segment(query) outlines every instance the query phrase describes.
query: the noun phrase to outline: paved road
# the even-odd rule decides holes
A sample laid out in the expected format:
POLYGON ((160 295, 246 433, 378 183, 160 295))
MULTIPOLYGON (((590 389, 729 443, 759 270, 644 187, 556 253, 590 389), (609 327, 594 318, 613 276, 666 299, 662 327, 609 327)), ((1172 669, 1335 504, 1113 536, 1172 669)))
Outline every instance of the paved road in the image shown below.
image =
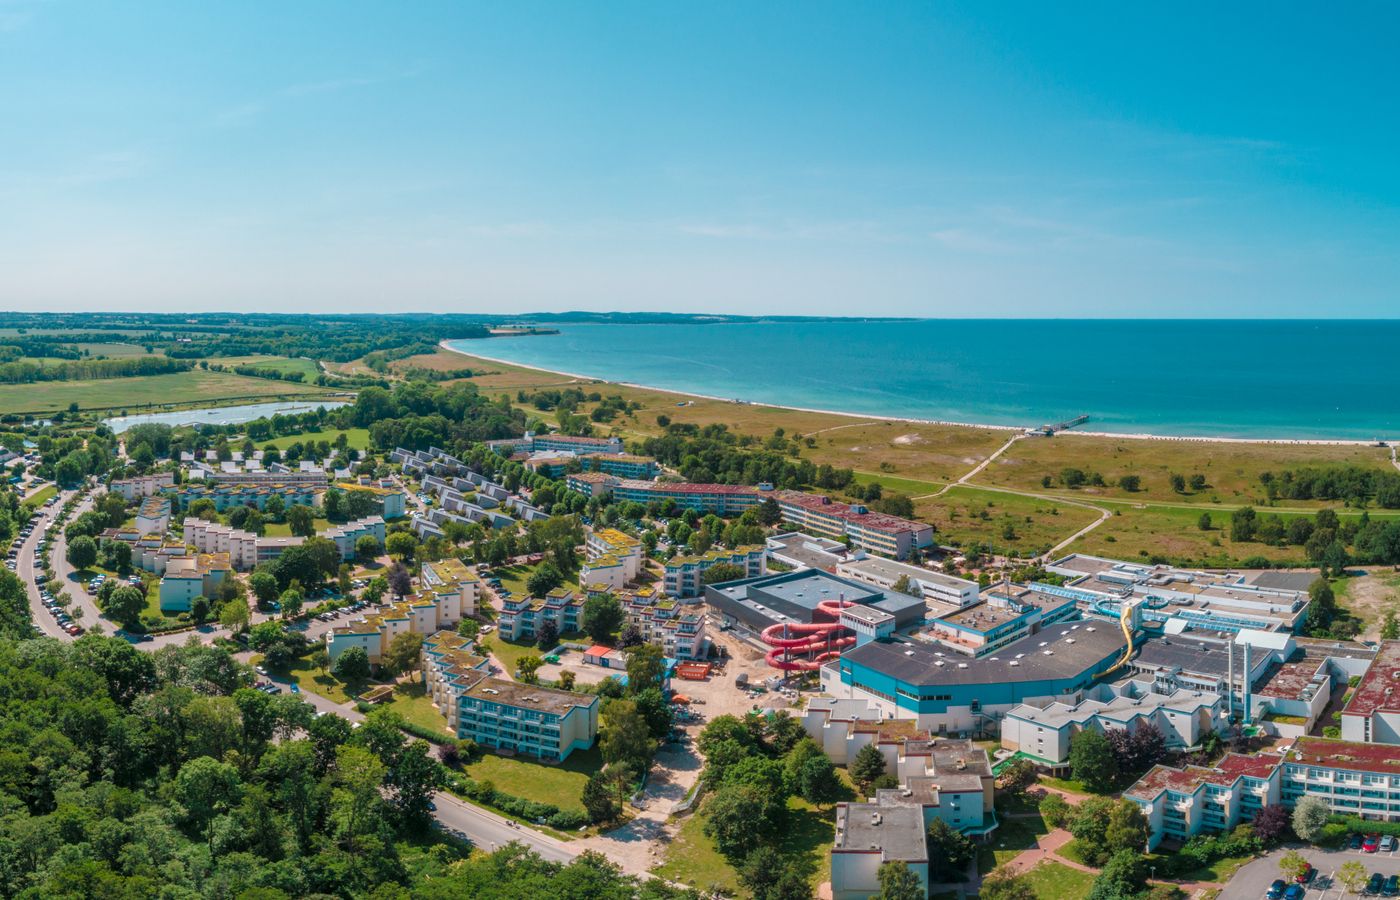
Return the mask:
MULTIPOLYGON (((1319 872, 1306 892, 1306 900, 1341 900, 1342 896, 1356 897, 1356 894, 1344 891, 1335 874, 1342 864, 1352 860, 1360 861, 1365 867, 1368 874, 1377 873, 1387 876, 1400 873, 1400 852, 1367 854, 1348 850, 1328 851, 1310 847, 1296 848, 1319 872)), ((1257 900, 1264 897, 1272 882, 1281 877, 1277 862, 1286 849, 1273 851, 1241 868, 1221 892, 1219 900, 1257 900)))
POLYGON ((466 834, 478 848, 488 851, 493 851, 512 841, 523 843, 548 860, 566 863, 574 859, 580 851, 571 850, 568 844, 527 828, 514 825, 507 819, 445 793, 438 793, 435 798, 437 820, 446 828, 466 834))
POLYGON ((59 503, 38 512, 31 535, 21 544, 17 560, 16 575, 24 582, 29 602, 32 620, 45 635, 67 640, 73 638, 60 628, 54 618, 42 604, 39 589, 34 580, 36 572, 34 561, 34 550, 38 543, 46 535, 45 527, 51 523, 61 507, 63 500, 59 503))

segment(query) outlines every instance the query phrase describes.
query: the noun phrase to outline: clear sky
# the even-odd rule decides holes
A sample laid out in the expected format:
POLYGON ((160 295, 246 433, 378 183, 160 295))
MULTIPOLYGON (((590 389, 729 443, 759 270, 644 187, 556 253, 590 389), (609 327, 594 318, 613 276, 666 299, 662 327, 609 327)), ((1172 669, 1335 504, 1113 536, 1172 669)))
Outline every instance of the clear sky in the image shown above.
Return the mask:
POLYGON ((945 316, 1392 316, 1400 314, 1400 55, 1394 48, 1400 8, 1392 5, 1172 4, 705 2, 430 3, 0 0, 0 309, 78 309, 512 312, 587 309, 945 316))

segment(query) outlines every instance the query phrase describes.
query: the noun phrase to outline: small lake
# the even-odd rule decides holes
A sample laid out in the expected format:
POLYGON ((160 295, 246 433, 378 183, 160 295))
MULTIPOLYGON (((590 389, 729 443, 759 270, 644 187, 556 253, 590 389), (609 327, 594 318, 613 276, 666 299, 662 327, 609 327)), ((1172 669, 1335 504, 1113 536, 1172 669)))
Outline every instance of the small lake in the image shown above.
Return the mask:
POLYGON ((321 407, 332 409, 349 405, 347 401, 280 401, 246 405, 183 410, 163 413, 140 414, 109 418, 103 421, 117 434, 137 425, 152 423, 173 425, 224 425, 244 423, 279 414, 301 414, 321 407))

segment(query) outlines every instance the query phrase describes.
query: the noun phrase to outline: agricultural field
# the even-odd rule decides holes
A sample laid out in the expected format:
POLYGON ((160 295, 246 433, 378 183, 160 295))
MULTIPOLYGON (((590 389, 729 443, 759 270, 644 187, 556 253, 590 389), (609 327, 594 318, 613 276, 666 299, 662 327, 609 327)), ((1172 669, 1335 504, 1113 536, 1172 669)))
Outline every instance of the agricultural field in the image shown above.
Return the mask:
POLYGON ((316 362, 312 359, 265 355, 252 355, 240 357, 216 357, 208 360, 213 363, 231 367, 236 366, 251 366, 255 368, 272 370, 282 374, 300 372, 308 382, 313 380, 320 372, 316 362))
POLYGON ((160 375, 83 381, 62 381, 25 384, 0 385, 0 414, 19 413, 45 414, 65 410, 74 402, 83 410, 142 412, 157 408, 238 400, 256 401, 274 397, 311 395, 328 392, 324 388, 195 369, 185 372, 160 375))
POLYGON ((977 541, 1003 552, 1009 548, 1021 555, 1037 555, 1099 518, 1100 514, 1093 510, 1060 502, 955 485, 941 496, 915 501, 915 518, 935 524, 937 531, 934 538, 937 543, 965 546, 977 541))
POLYGON ((157 349, 151 354, 147 354, 144 346, 138 344, 116 343, 80 343, 76 345, 80 350, 85 351, 92 357, 104 356, 111 359, 136 357, 149 355, 160 356, 165 355, 163 350, 157 349))
MULTIPOLYGON (((1111 498, 1132 502, 1161 502, 1239 506, 1261 503, 1266 499, 1259 478, 1261 472, 1320 465, 1352 465, 1389 470, 1389 449, 1357 445, 1253 444, 1205 441, 1122 439, 1067 433, 1050 439, 1021 439, 977 476, 976 483, 1040 492, 1048 490, 1086 499, 1111 498), (1101 474, 1107 486, 1067 490, 1059 482, 1060 473, 1068 467, 1101 474), (1174 473, 1189 477, 1194 474, 1205 475, 1207 485, 1199 491, 1174 492, 1169 477, 1174 473), (1142 482, 1138 491, 1129 492, 1116 484, 1122 475, 1138 475, 1142 482), (1052 481, 1048 489, 1041 483, 1047 475, 1052 481)), ((1323 506, 1327 503, 1299 501, 1297 506, 1323 506)))

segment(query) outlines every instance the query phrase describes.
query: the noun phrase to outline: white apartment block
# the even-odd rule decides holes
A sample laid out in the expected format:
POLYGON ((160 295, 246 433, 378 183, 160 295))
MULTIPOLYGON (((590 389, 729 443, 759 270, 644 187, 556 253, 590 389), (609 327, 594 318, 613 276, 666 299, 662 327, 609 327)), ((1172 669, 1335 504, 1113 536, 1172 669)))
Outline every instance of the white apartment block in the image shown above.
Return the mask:
POLYGON ((1057 702, 1018 705, 1007 712, 1001 722, 1001 745, 1053 770, 1067 766, 1071 739, 1083 730, 1104 731, 1112 727, 1132 732, 1146 724, 1155 725, 1163 734, 1166 747, 1171 750, 1194 749, 1207 733, 1225 728, 1229 724, 1225 700, 1221 695, 1202 691, 1175 690, 1168 694, 1154 693, 1150 681, 1130 681, 1125 683, 1098 686, 1099 696, 1072 703, 1057 702))
POLYGON ((121 495, 127 502, 154 496, 166 489, 174 487, 174 472, 162 472, 154 474, 112 481, 109 487, 110 492, 121 495))
POLYGON ((458 559, 449 558, 444 560, 422 564, 420 571, 421 592, 439 595, 454 595, 459 617, 476 616, 482 583, 477 575, 458 559))
POLYGON ((452 591, 440 594, 431 593, 412 595, 383 609, 379 612, 333 628, 325 636, 327 651, 332 662, 350 647, 362 647, 372 663, 378 663, 395 638, 404 633, 433 634, 441 630, 454 628, 461 617, 460 594, 452 591))

